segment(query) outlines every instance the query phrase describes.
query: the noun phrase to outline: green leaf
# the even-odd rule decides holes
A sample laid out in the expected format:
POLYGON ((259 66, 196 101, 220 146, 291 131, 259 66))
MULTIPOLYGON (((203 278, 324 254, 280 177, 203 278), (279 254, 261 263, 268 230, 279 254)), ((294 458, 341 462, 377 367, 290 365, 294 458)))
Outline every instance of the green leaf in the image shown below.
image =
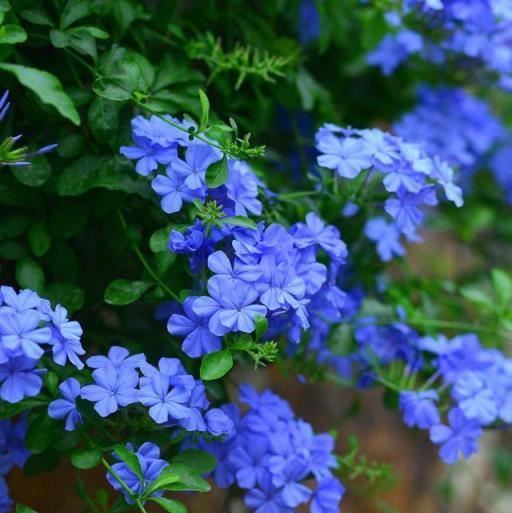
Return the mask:
POLYGON ((150 282, 138 281, 131 281, 123 279, 117 279, 110 283, 107 288, 104 295, 105 302, 112 305, 127 305, 137 300, 154 284, 150 282))
POLYGON ((220 219, 221 222, 225 224, 229 224, 233 225, 247 228, 257 230, 257 226, 255 222, 251 219, 247 217, 241 216, 232 216, 226 217, 220 219))
POLYGON ((70 45, 76 50, 80 53, 87 55, 91 57, 96 61, 97 55, 96 42, 94 37, 87 27, 78 27, 73 29, 69 29, 67 33, 69 40, 70 45))
POLYGON ((172 461, 175 463, 183 463, 199 474, 206 474, 214 470, 217 464, 217 461, 215 457, 209 453, 198 449, 186 449, 176 456, 172 461))
POLYGON ((32 454, 39 454, 45 451, 57 437, 57 422, 50 418, 45 411, 36 416, 31 416, 25 439, 25 446, 32 454))
POLYGON ((174 476, 178 476, 179 480, 168 484, 165 489, 171 491, 188 491, 207 492, 211 490, 211 487, 208 482, 201 477, 189 467, 187 465, 180 463, 172 463, 162 471, 161 476, 169 475, 174 476))
POLYGON ((48 402, 37 399, 33 399, 27 398, 17 403, 9 403, 4 401, 0 401, 0 419, 4 419, 8 418, 13 417, 27 410, 32 410, 32 411, 36 408, 44 407, 47 408, 48 402))
POLYGON ((233 366, 233 359, 229 350, 223 350, 207 354, 202 360, 200 370, 201 379, 206 380, 214 380, 223 377, 226 373, 230 371, 233 366))
POLYGON ((164 251, 168 251, 168 246, 170 234, 172 226, 167 227, 163 228, 156 231, 152 234, 149 243, 150 248, 152 252, 156 253, 164 251))
POLYGON ((164 511, 171 513, 187 513, 187 508, 180 502, 176 500, 163 497, 153 497, 148 499, 156 503, 164 509, 164 511))
POLYGON ((0 224, 0 239, 6 239, 15 238, 23 234, 33 221, 33 219, 30 215, 26 214, 13 214, 9 215, 3 215, 2 220, 0 224))
POLYGON ((95 93, 99 96, 112 101, 120 102, 132 99, 133 92, 125 87, 121 79, 111 78, 99 78, 94 81, 92 87, 95 93))
POLYGON ((45 223, 39 222, 32 226, 28 232, 28 238, 30 246, 32 251, 36 256, 40 257, 46 254, 50 248, 51 242, 49 234, 45 223))
POLYGON ((479 287, 475 286, 468 286, 461 288, 460 293, 461 291, 462 296, 472 302, 477 304, 482 307, 492 310, 494 306, 494 302, 492 297, 486 292, 479 287))
POLYGON ((209 188, 215 188, 219 187, 225 183, 228 177, 228 166, 226 157, 225 156, 219 161, 214 163, 209 166, 206 172, 205 179, 206 183, 209 188))
POLYGON ((23 42, 27 40, 27 35, 24 29, 18 25, 11 24, 8 24, 0 26, 0 44, 15 44, 23 42))
POLYGON ((89 125, 94 136, 99 142, 105 142, 114 135, 117 130, 119 122, 119 113, 120 107, 119 103, 107 100, 101 97, 97 97, 92 103, 88 113, 89 125))
POLYGON ((103 455, 102 449, 97 448, 90 449, 83 449, 75 451, 71 453, 71 462, 75 468, 86 470, 87 469, 91 469, 97 466, 101 462, 103 455))
POLYGON ((260 340, 266 331, 268 327, 268 322, 267 318, 261 315, 257 315, 255 316, 256 336, 256 341, 260 340))
POLYGON ((45 9, 39 4, 42 3, 38 0, 16 0, 15 8, 17 13, 24 19, 32 23, 37 25, 41 25, 52 26, 53 24, 51 19, 45 9))
POLYGON ((93 2, 89 0, 68 0, 62 13, 60 23, 61 28, 65 29, 75 22, 91 14, 93 6, 93 2))
POLYGON ((33 158, 30 165, 11 168, 11 172, 19 182, 30 187, 38 187, 47 182, 51 175, 51 168, 45 156, 41 155, 33 158))
POLYGON ((199 89, 200 111, 201 112, 200 117, 200 123, 198 128, 198 132, 203 132, 207 128, 209 119, 209 113, 210 107, 209 100, 206 94, 200 89, 199 89))
POLYGON ((123 462, 125 462, 128 466, 135 474, 138 478, 142 480, 142 472, 139 460, 135 453, 131 451, 124 445, 119 444, 114 447, 114 450, 123 462))
POLYGON ((70 44, 69 38, 67 33, 63 31, 55 29, 51 29, 49 34, 51 43, 54 47, 59 48, 67 48, 70 44))
POLYGON ((16 266, 16 279, 20 287, 23 288, 31 289, 39 293, 42 293, 44 289, 45 279, 43 271, 39 265, 33 259, 25 257, 18 262, 16 266))
POLYGON ((16 505, 16 509, 15 513, 37 513, 36 511, 29 507, 18 503, 16 505))
POLYGON ((84 293, 82 289, 70 283, 53 283, 47 287, 44 293, 44 296, 49 299, 54 307, 59 304, 65 307, 71 315, 72 314, 83 307, 84 301, 84 293))
POLYGON ((166 467, 157 479, 145 492, 146 496, 150 495, 154 492, 158 490, 166 490, 171 485, 176 483, 180 481, 180 476, 175 473, 166 472, 168 467, 166 467))
POLYGON ((20 83, 35 93, 43 103, 51 105, 56 108, 61 115, 76 125, 80 125, 80 118, 78 113, 69 96, 65 93, 61 84, 58 78, 48 72, 16 64, 0 63, 0 70, 11 73, 16 76, 20 83))
POLYGON ((502 269, 493 269, 491 272, 492 281, 495 292, 498 299, 499 305, 503 308, 508 306, 512 299, 512 277, 502 269))

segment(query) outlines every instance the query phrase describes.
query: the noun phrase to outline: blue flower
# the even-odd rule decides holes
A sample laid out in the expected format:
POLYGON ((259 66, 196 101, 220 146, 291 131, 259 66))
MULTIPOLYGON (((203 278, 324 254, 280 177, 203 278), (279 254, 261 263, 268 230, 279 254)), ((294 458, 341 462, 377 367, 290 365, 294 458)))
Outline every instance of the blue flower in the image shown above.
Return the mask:
POLYGON ((434 402, 440 398, 435 390, 425 390, 420 392, 410 391, 404 391, 400 392, 400 407, 404 413, 404 421, 407 426, 412 427, 416 426, 422 429, 430 429, 432 426, 440 423, 440 415, 434 402))
POLYGON ((0 383, 2 383, 0 390, 0 398, 8 402, 13 403, 19 402, 25 397, 33 397, 39 394, 42 386, 42 380, 40 376, 46 371, 43 369, 36 369, 37 360, 28 358, 22 355, 13 357, 6 362, 0 365, 0 383))
POLYGON ((339 504, 345 492, 345 489, 337 478, 331 477, 327 477, 319 482, 313 494, 311 505, 311 513, 339 513, 339 504))
POLYGON ((298 26, 299 38, 302 45, 306 45, 311 42, 319 38, 321 33, 321 26, 319 13, 314 0, 302 0, 298 12, 298 26))
POLYGON ((150 377, 142 378, 140 389, 137 396, 139 401, 144 405, 149 407, 149 414, 155 422, 161 424, 169 421, 182 419, 187 417, 190 413, 190 409, 186 406, 190 398, 191 392, 190 388, 183 386, 172 386, 170 376, 160 372, 155 372, 150 377))
POLYGON ((171 165, 172 171, 184 177, 184 183, 189 189, 194 190, 199 189, 205 186, 205 175, 207 170, 210 165, 220 160, 223 156, 220 151, 206 144, 193 144, 187 147, 185 161, 178 158, 173 161, 171 165))
POLYGON ((161 207, 163 211, 170 214, 180 211, 184 202, 191 202, 195 199, 204 200, 205 192, 204 188, 191 189, 185 184, 186 176, 174 171, 169 165, 166 169, 166 175, 158 175, 152 182, 152 188, 161 197, 161 207))
POLYGON ((70 321, 67 317, 68 313, 64 307, 58 305, 51 316, 52 338, 49 343, 52 345, 53 358, 56 363, 63 367, 68 359, 77 369, 82 369, 84 366, 83 362, 78 358, 78 355, 84 355, 85 351, 82 346, 80 341, 83 331, 79 323, 75 321, 70 321))
POLYGON ((287 309, 291 308, 298 309, 300 306, 300 300, 303 299, 306 290, 304 280, 296 275, 295 271, 291 266, 284 264, 277 265, 274 257, 269 255, 262 258, 261 267, 263 271, 263 275, 256 285, 257 289, 261 295, 259 300, 271 311, 281 308, 287 309))
POLYGON ((478 445, 477 441, 483 432, 477 421, 467 419, 459 408, 454 408, 448 413, 449 427, 441 424, 435 425, 430 429, 430 438, 432 442, 441 445, 439 452, 441 459, 448 464, 453 464, 457 462, 460 453, 466 458, 478 451, 478 445))
POLYGON ((327 225, 317 214, 311 212, 306 215, 306 223, 296 223, 292 228, 291 233, 294 238, 294 242, 297 247, 302 249, 314 245, 318 245, 332 258, 338 260, 342 260, 346 257, 348 253, 346 245, 340 238, 339 230, 335 226, 327 225))
POLYGON ((41 314, 34 310, 24 310, 16 314, 0 314, 0 339, 3 346, 7 349, 13 351, 20 349, 29 358, 37 360, 43 355, 44 351, 40 344, 49 343, 51 339, 51 330, 47 327, 39 327, 41 320, 41 314))
POLYGON ((206 413, 205 418, 207 429, 209 433, 215 436, 228 436, 232 433, 234 428, 234 424, 230 417, 220 408, 212 408, 206 413))
POLYGON ((331 134, 329 134, 317 140, 317 148, 322 154, 317 159, 320 166, 335 170, 339 176, 352 179, 358 176, 361 171, 370 167, 372 163, 372 156, 366 144, 361 140, 348 137, 341 139, 331 134))
POLYGON ((4 477, 0 475, 0 513, 8 513, 12 511, 13 501, 10 496, 10 495, 7 483, 4 477))
POLYGON ((235 215, 247 216, 249 212, 255 215, 260 215, 262 211, 262 203, 257 199, 258 193, 258 188, 263 186, 262 182, 256 177, 246 162, 238 160, 228 159, 228 178, 225 184, 227 198, 233 202, 233 208, 235 215))
POLYGON ((65 429, 68 431, 74 431, 78 425, 82 423, 82 418, 77 408, 76 400, 80 395, 81 387, 79 382, 74 378, 68 378, 59 385, 59 389, 61 393, 62 398, 53 401, 49 404, 48 411, 48 415, 54 419, 60 419, 65 418, 65 429))
POLYGON ((18 294, 12 287, 4 286, 0 286, 0 295, 3 301, 0 301, 0 314, 7 313, 17 314, 26 310, 38 309, 41 305, 42 300, 37 293, 28 289, 21 290, 18 294))
POLYGON ((189 357, 196 358, 212 352, 220 350, 222 346, 220 337, 211 333, 208 328, 209 316, 200 316, 195 313, 193 309, 193 304, 198 296, 190 296, 183 302, 183 307, 185 315, 177 314, 171 315, 167 324, 167 329, 171 335, 176 335, 185 336, 182 346, 182 349, 189 357))
POLYGON ((482 425, 487 425, 491 424, 496 420, 498 413, 497 404, 492 390, 488 388, 483 380, 473 372, 466 372, 458 377, 453 386, 452 393, 454 399, 458 402, 458 406, 464 414, 467 419, 472 419, 476 420, 482 425))
POLYGON ((178 145, 175 141, 178 130, 156 116, 152 116, 149 120, 141 116, 137 116, 132 121, 132 136, 135 146, 122 146, 119 153, 132 160, 137 160, 136 170, 140 175, 147 176, 153 171, 157 169, 159 164, 167 165, 172 161, 177 158, 177 149, 178 145))
POLYGON ((262 483, 261 488, 252 488, 245 496, 245 504, 255 510, 255 513, 294 513, 294 509, 285 505, 282 495, 282 490, 272 484, 271 475, 267 473, 262 483))
POLYGON ((256 315, 266 316, 267 308, 260 304, 254 304, 258 296, 258 292, 252 287, 246 284, 241 284, 235 288, 227 286, 223 278, 214 275, 208 282, 208 291, 211 296, 202 296, 194 301, 193 310, 197 315, 209 317, 208 325, 211 332, 216 335, 221 336, 231 331, 240 331, 249 334, 255 330, 254 320, 256 315))
MULTIPOLYGON (((151 442, 146 442, 136 451, 130 443, 125 446, 136 455, 141 469, 142 480, 135 474, 126 463, 120 462, 113 464, 112 468, 116 474, 135 495, 142 495, 160 476, 164 470, 169 464, 164 460, 160 459, 160 450, 158 446, 151 442)), ((124 494, 126 501, 131 504, 132 499, 123 486, 114 475, 109 472, 107 474, 107 480, 114 489, 124 494)), ((162 495, 162 492, 156 492, 149 495, 153 497, 162 495)), ((117 454, 114 452, 113 457, 118 458, 117 454)))
POLYGON ((137 373, 133 370, 121 368, 117 369, 112 366, 104 366, 95 370, 92 374, 95 384, 84 386, 81 391, 81 397, 86 400, 96 403, 94 407, 98 414, 102 417, 106 417, 118 410, 120 406, 127 406, 137 401, 137 387, 139 380, 137 373))
POLYGON ((111 367, 121 372, 128 370, 133 370, 139 368, 142 364, 146 362, 146 358, 144 354, 140 353, 139 354, 131 355, 127 349, 119 346, 112 346, 109 350, 107 356, 100 355, 89 357, 86 362, 89 367, 94 369, 98 369, 102 367, 111 367))
POLYGON ((208 256, 208 268, 219 276, 226 280, 228 284, 231 280, 231 286, 236 286, 238 282, 254 283, 259 279, 262 273, 261 269, 256 265, 247 264, 235 257, 233 265, 223 251, 217 251, 208 256))
POLYGON ((405 249, 400 242, 400 232, 394 224, 386 222, 382 217, 378 217, 368 220, 365 226, 364 232, 366 236, 377 244, 377 252, 382 261, 387 262, 391 260, 396 256, 405 256, 405 249))

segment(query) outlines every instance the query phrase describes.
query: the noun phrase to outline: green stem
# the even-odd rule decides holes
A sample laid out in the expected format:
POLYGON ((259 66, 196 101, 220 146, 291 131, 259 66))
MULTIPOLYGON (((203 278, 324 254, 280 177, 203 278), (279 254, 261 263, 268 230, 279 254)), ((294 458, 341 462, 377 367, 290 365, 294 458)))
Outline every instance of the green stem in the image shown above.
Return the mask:
MULTIPOLYGON (((152 268, 144 255, 138 246, 134 242, 130 241, 130 245, 144 267, 148 273, 155 281, 167 294, 178 302, 181 303, 179 296, 166 285, 152 268)), ((117 212, 119 219, 124 231, 126 232, 128 228, 127 223, 123 215, 119 209, 117 212)))
POLYGON ((142 102, 140 100, 134 99, 136 105, 150 113, 156 116, 163 121, 187 134, 192 136, 197 139, 208 144, 208 145, 218 149, 224 153, 228 155, 233 157, 234 156, 227 151, 223 146, 219 145, 205 137, 204 137, 197 133, 192 133, 182 126, 181 125, 170 120, 163 115, 156 111, 148 107, 142 102))
POLYGON ((133 492, 124 481, 116 472, 108 462, 102 457, 102 463, 109 473, 114 477, 129 496, 134 502, 140 511, 142 513, 147 513, 147 512, 139 497, 135 494, 133 492))
POLYGON ((288 199, 301 197, 308 196, 313 196, 323 194, 323 192, 321 191, 298 191, 296 192, 286 193, 277 195, 279 196, 276 197, 281 200, 284 199, 288 199))

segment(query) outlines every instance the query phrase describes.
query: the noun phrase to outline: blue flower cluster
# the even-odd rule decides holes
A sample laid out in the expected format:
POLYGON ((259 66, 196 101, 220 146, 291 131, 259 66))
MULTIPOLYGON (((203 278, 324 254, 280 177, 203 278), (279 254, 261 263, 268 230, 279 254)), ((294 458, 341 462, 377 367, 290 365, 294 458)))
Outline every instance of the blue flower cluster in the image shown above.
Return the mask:
POLYGON ((15 466, 22 468, 30 454, 26 449, 24 445, 24 441, 27 428, 26 417, 22 415, 16 423, 10 419, 0 420, 0 513, 9 513, 12 507, 12 503, 5 477, 15 466))
POLYGON ((372 324, 372 319, 361 319, 362 325, 355 331, 360 350, 353 356, 363 370, 362 386, 366 386, 374 380, 381 379, 375 373, 365 374, 365 369, 375 368, 370 363, 376 360, 380 366, 392 364, 396 359, 405 362, 406 382, 417 382, 418 373, 435 370, 419 389, 414 390, 406 388, 399 393, 400 405, 404 415, 404 421, 407 426, 430 430, 430 439, 441 447, 439 453, 444 462, 451 464, 457 462, 460 453, 466 458, 478 451, 478 441, 485 427, 497 424, 512 424, 512 359, 508 358, 499 350, 483 348, 475 334, 461 335, 449 340, 442 336, 437 339, 422 337, 404 322, 380 326, 372 324), (443 423, 442 411, 447 411, 448 426, 443 423))
POLYGON ((268 390, 259 394, 249 385, 241 385, 240 390, 240 401, 248 406, 248 410, 242 415, 238 407, 232 404, 224 406, 224 410, 232 419, 235 426, 234 434, 223 441, 201 441, 201 448, 212 453, 219 460, 213 476, 219 487, 227 487, 235 484, 246 492, 245 503, 257 513, 293 513, 297 507, 309 502, 312 513, 335 513, 339 511, 339 504, 345 489, 331 471, 338 465, 333 454, 334 440, 329 434, 315 435, 310 424, 296 418, 287 402, 268 390), (314 478, 316 485, 313 490, 304 483, 314 478))
POLYGON ((407 142, 400 138, 377 129, 346 129, 327 123, 316 133, 316 147, 320 154, 317 159, 320 166, 334 170, 341 178, 356 179, 361 173, 366 172, 363 184, 369 189, 373 189, 382 182, 384 193, 388 196, 384 203, 384 210, 391 218, 390 222, 381 217, 369 220, 365 229, 365 235, 377 243, 377 250, 381 260, 388 261, 393 257, 403 255, 404 251, 399 239, 402 234, 410 241, 420 241, 417 231, 425 216, 420 208, 424 205, 434 205, 438 204, 437 193, 441 188, 447 199, 459 207, 463 204, 462 191, 454 182, 454 172, 449 165, 438 157, 431 158, 421 145, 407 142))
POLYGON ((84 368, 79 356, 85 353, 80 341, 83 330, 78 322, 69 320, 66 309, 59 305, 53 310, 48 300, 42 299, 32 290, 23 290, 18 293, 11 287, 1 286, 0 294, 0 398, 11 403, 17 403, 24 398, 38 395, 42 386, 41 376, 46 370, 37 367, 46 350, 51 349, 53 361, 62 367, 68 362, 79 369, 84 368))
POLYGON ((421 86, 418 91, 417 105, 412 111, 405 114, 394 126, 394 130, 400 137, 404 137, 413 142, 423 144, 427 153, 431 155, 436 155, 440 157, 451 165, 458 166, 464 170, 471 170, 482 163, 484 158, 502 139, 505 131, 499 120, 493 115, 486 103, 470 95, 462 89, 443 86, 435 87, 421 86))
POLYGON ((390 74, 403 62, 414 54, 427 61, 443 65, 449 60, 459 60, 466 68, 469 62, 483 69, 498 79, 498 84, 505 89, 512 88, 512 51, 510 43, 512 39, 512 11, 509 0, 484 1, 480 0, 406 0, 401 11, 388 13, 386 17, 387 22, 393 29, 393 33, 386 35, 376 48, 366 57, 369 63, 380 67, 383 73, 390 74), (408 29, 411 26, 417 26, 418 22, 422 28, 422 33, 408 29))
POLYGON ((340 238, 339 231, 333 226, 326 225, 318 215, 312 212, 306 216, 305 222, 296 223, 288 230, 280 224, 265 225, 260 223, 257 229, 235 228, 223 242, 223 250, 214 251, 214 241, 205 239, 204 232, 196 225, 184 234, 171 233, 170 248, 176 250, 179 242, 180 249, 186 247, 188 251, 197 251, 198 245, 209 245, 207 267, 214 274, 207 281, 208 296, 189 296, 183 304, 184 314, 174 314, 169 318, 168 329, 171 334, 185 336, 183 350, 192 358, 220 349, 222 337, 230 332, 253 333, 257 316, 266 316, 268 320, 268 338, 283 333, 293 342, 298 342, 302 331, 310 327, 311 320, 327 310, 338 319, 345 302, 345 293, 336 286, 336 276, 347 255, 346 245, 340 238), (317 260, 320 250, 330 258, 329 267, 317 260))
POLYGON ((186 372, 179 360, 174 358, 161 358, 157 367, 149 364, 143 354, 130 355, 128 349, 112 345, 107 356, 93 356, 87 359, 87 366, 94 369, 92 373, 93 383, 81 387, 79 382, 74 378, 66 379, 60 386, 61 397, 49 404, 49 416, 56 419, 65 418, 65 430, 74 430, 82 419, 76 403, 78 397, 95 403, 94 408, 101 417, 106 417, 131 404, 140 403, 149 408, 149 416, 158 424, 181 427, 187 431, 206 432, 216 436, 224 435, 232 430, 232 422, 219 408, 211 408, 206 396, 204 384, 186 372))
MULTIPOLYGON (((147 119, 142 116, 137 116, 132 121, 132 135, 134 146, 122 146, 120 152, 129 159, 137 160, 136 171, 145 177, 158 170, 160 164, 165 166, 165 174, 157 174, 152 181, 152 188, 161 198, 161 206, 163 211, 169 214, 179 212, 185 203, 190 203, 196 200, 204 203, 208 197, 223 206, 225 213, 229 215, 245 215, 249 212, 256 215, 261 214, 262 206, 258 198, 258 188, 264 186, 244 161, 228 159, 228 178, 224 185, 211 189, 207 187, 205 178, 207 169, 213 164, 224 158, 222 152, 215 147, 197 138, 189 137, 186 133, 156 116, 147 119)), ((196 127, 193 123, 186 120, 182 122, 169 116, 164 118, 176 125, 186 129, 196 127)))
MULTIPOLYGON (((114 476, 111 472, 107 472, 107 479, 113 488, 124 495, 125 499, 128 504, 132 504, 134 502, 125 487, 120 483, 119 479, 136 495, 142 495, 159 477, 164 469, 169 465, 168 462, 160 458, 160 449, 155 443, 147 442, 141 445, 136 451, 131 443, 126 444, 127 449, 134 453, 138 460, 140 467, 142 477, 142 481, 123 460, 119 461, 111 466, 116 475, 114 476)), ((156 491, 150 494, 151 497, 157 497, 163 495, 163 491, 156 491)), ((114 451, 113 457, 120 460, 119 456, 114 451)))

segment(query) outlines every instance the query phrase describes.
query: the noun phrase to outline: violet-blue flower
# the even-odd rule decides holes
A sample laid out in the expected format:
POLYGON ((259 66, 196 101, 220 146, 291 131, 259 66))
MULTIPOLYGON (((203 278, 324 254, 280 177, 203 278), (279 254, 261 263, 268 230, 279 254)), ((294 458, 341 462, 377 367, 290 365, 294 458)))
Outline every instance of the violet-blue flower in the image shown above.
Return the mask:
POLYGON ((81 387, 79 382, 74 378, 68 378, 59 385, 59 389, 62 397, 51 402, 48 408, 48 415, 54 419, 60 419, 65 418, 65 431, 74 431, 78 425, 82 423, 82 417, 77 408, 76 400, 80 395, 81 387))

